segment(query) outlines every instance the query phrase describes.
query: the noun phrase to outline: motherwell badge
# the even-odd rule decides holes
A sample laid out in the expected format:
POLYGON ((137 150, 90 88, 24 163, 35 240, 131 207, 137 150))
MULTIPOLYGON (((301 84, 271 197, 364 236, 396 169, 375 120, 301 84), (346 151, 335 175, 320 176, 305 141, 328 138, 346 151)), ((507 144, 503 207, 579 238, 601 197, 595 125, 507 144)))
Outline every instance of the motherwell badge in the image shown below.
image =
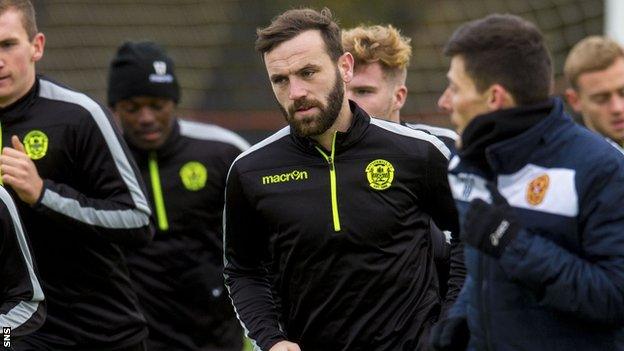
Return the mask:
POLYGON ((392 183, 394 176, 394 168, 391 163, 382 159, 378 159, 373 161, 368 164, 365 170, 366 174, 370 187, 376 190, 384 190, 390 187, 392 183))
POLYGON ((205 167, 202 163, 196 161, 192 161, 187 163, 180 169, 179 174, 183 184, 187 190, 192 191, 197 191, 201 189, 205 186, 207 179, 207 171, 205 167))
POLYGON ((39 130, 32 130, 25 135, 23 142, 25 150, 28 156, 33 160, 37 160, 42 158, 46 155, 48 148, 48 138, 46 134, 39 130))
POLYGON ((547 174, 544 174, 534 179, 528 184, 526 192, 526 199, 529 204, 536 206, 540 204, 544 199, 547 190, 549 186, 550 179, 547 174))

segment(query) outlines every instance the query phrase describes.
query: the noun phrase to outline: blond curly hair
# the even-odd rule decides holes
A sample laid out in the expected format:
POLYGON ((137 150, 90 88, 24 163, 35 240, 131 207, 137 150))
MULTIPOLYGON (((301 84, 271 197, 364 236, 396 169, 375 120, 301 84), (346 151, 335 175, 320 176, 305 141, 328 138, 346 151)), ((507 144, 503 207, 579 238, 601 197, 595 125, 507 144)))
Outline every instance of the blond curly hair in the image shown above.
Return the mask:
POLYGON ((400 31, 391 25, 384 26, 380 25, 367 26, 362 25, 342 32, 342 43, 345 50, 349 52, 354 56, 356 69, 359 64, 368 64, 379 62, 386 73, 392 76, 396 76, 401 73, 405 75, 412 53, 412 49, 410 45, 411 39, 401 35, 400 31))

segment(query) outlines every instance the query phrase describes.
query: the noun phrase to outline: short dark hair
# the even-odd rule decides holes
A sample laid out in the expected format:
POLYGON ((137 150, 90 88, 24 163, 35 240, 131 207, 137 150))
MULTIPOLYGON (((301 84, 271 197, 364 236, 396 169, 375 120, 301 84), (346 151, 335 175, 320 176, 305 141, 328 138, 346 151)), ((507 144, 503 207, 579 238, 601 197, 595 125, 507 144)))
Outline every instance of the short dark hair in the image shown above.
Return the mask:
POLYGON ((518 105, 528 105, 547 99, 550 93, 552 84, 552 61, 541 32, 534 24, 518 16, 507 14, 493 14, 481 19, 469 22, 458 28, 453 34, 444 48, 444 54, 449 57, 460 56, 464 61, 466 73, 470 76, 475 83, 478 90, 482 92, 495 83, 500 84, 508 90, 518 105))
POLYGON ((0 14, 3 14, 7 11, 12 9, 17 11, 21 13, 22 17, 22 24, 28 36, 29 40, 33 40, 38 32, 36 21, 36 16, 34 8, 31 2, 27 0, 0 0, 0 14))
POLYGON ((272 50, 278 45, 295 37, 303 32, 310 30, 319 30, 324 41, 328 55, 334 60, 337 60, 344 52, 341 40, 341 30, 336 21, 333 19, 331 11, 325 7, 319 12, 311 8, 292 9, 285 12, 274 18, 269 26, 257 29, 257 39, 255 45, 256 50, 263 55, 272 50))

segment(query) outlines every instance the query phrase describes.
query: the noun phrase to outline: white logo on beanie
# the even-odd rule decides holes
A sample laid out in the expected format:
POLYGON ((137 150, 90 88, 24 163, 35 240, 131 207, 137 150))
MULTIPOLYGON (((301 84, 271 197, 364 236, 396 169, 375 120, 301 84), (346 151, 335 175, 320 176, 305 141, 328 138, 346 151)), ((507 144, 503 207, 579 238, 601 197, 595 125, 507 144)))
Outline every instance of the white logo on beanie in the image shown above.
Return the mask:
POLYGON ((157 75, 165 75, 166 73, 167 67, 166 62, 162 61, 154 61, 153 63, 154 71, 155 71, 157 75))
POLYGON ((166 62, 162 61, 154 61, 153 64, 155 74, 149 74, 149 81, 153 83, 173 83, 173 77, 171 74, 167 74, 167 66, 166 62))

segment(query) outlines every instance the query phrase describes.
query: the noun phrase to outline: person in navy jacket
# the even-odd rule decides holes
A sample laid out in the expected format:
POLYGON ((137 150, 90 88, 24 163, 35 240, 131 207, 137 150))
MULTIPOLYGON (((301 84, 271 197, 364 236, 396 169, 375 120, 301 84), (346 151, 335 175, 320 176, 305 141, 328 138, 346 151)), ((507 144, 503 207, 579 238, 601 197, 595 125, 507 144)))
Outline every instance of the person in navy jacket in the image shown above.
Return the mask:
POLYGON ((460 236, 465 244, 467 275, 464 287, 446 319, 438 323, 431 333, 432 346, 438 350, 617 350, 616 337, 624 322, 624 159, 619 151, 599 136, 578 125, 564 112, 562 100, 549 97, 552 78, 552 64, 541 33, 533 24, 513 15, 492 15, 461 26, 452 36, 444 51, 452 59, 448 74, 449 85, 439 100, 440 107, 449 112, 461 135, 461 145, 457 157, 450 161, 449 181, 460 215, 460 236))

